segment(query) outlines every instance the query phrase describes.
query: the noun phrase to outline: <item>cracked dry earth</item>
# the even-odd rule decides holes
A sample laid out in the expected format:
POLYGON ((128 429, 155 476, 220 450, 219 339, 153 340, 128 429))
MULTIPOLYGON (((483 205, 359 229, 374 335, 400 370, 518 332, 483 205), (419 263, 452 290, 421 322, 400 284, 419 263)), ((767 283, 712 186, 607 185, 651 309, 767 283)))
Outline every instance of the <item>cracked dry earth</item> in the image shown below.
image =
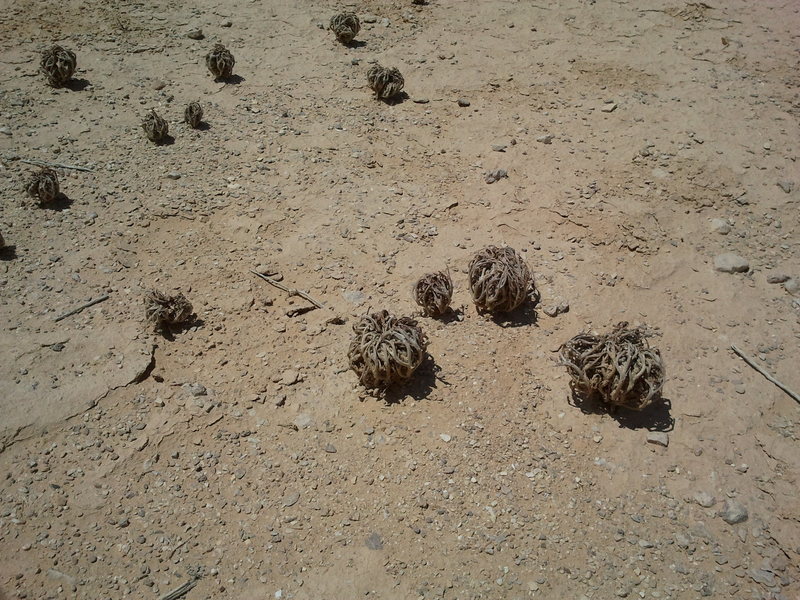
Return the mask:
POLYGON ((800 8, 796 2, 569 1, 462 0, 333 2, 70 2, 6 1, 0 15, 0 230, 8 247, 0 258, 0 598, 162 598, 179 588, 186 598, 394 599, 655 598, 798 599, 800 555, 800 406, 731 351, 733 343, 790 388, 800 390, 799 222, 800 8), (558 346, 580 331, 603 330, 623 320, 656 328, 668 375, 664 400, 643 413, 608 412, 570 399, 567 375, 555 362, 558 346), (440 320, 421 318, 431 357, 411 383, 378 400, 359 387, 346 359, 353 321, 369 309, 414 314, 410 290, 417 276, 449 266, 454 278, 456 317, 440 320), (484 319, 473 308, 464 275, 472 253, 490 244, 516 247, 534 271, 541 300, 506 320, 484 319), (188 296, 199 321, 167 338, 145 327, 142 293, 151 288, 188 296), (33 169, 25 160, 84 166, 92 171, 58 169, 64 195, 55 206, 39 208, 19 191, 33 169), (50 89, 38 71, 38 51, 56 42, 77 52, 78 70, 68 89, 50 89), (401 69, 407 97, 391 105, 372 99, 365 73, 375 61, 401 69), (362 16, 358 44, 342 47, 323 26, 343 7, 362 16), (236 55, 235 80, 215 83, 202 59, 220 41, 236 55), (156 147, 138 125, 152 107, 168 120, 174 143, 156 147), (254 268, 326 304, 317 310, 254 277, 254 268), (194 131, 181 123, 185 104, 201 101, 208 127, 194 131), (109 299, 57 322, 55 317, 106 293, 109 299))

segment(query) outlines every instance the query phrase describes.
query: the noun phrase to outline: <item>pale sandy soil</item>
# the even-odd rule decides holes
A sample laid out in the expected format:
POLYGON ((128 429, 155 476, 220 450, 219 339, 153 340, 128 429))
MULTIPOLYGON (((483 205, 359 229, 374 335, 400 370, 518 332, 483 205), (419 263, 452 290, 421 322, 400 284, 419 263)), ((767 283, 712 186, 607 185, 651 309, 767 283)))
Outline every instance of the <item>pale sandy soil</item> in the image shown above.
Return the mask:
POLYGON ((706 5, 677 2, 437 0, 419 8, 404 0, 352 4, 365 22, 353 48, 340 45, 320 26, 345 5, 334 2, 68 2, 4 1, 0 17, 0 231, 8 244, 0 268, 0 598, 159 598, 199 574, 186 599, 521 598, 798 599, 800 554, 800 406, 730 351, 735 343, 788 386, 800 391, 800 300, 789 283, 768 283, 777 274, 799 279, 800 6, 795 2, 733 0, 706 5), (581 330, 603 330, 621 320, 653 326, 669 372, 664 401, 643 414, 607 413, 571 403, 566 373, 555 363, 558 346, 581 330), (430 339, 430 358, 413 383, 382 401, 360 389, 345 357, 354 320, 370 308, 414 314, 409 288, 420 274, 450 266, 463 319, 419 319, 430 339), (472 253, 488 244, 511 244, 534 270, 542 301, 505 322, 477 316, 464 273, 472 253), (186 293, 201 321, 167 340, 144 326, 142 292, 151 287, 186 293), (42 209, 19 191, 33 169, 23 159, 86 166, 94 172, 59 169, 65 200, 42 209), (52 90, 37 72, 39 51, 55 41, 77 52, 79 69, 72 89, 52 90), (364 74, 374 60, 403 71, 407 99, 392 105, 372 100, 364 74), (235 83, 215 83, 202 57, 219 40, 236 56, 235 83), (296 316, 305 301, 264 284, 248 271, 259 266, 328 305, 296 316), (148 143, 138 123, 151 107, 168 119, 174 144, 148 143), (747 273, 717 273, 712 261, 727 251, 749 260, 747 273), (186 102, 202 102, 209 127, 193 131, 181 122, 186 102), (747 521, 729 525, 721 516, 727 501, 747 508, 747 521), (54 317, 104 293, 110 299, 59 322, 54 317), (668 448, 647 442, 648 430, 668 433, 668 448), (544 309, 567 301, 570 312, 551 318, 544 309), (500 167, 509 177, 487 185, 484 174, 500 167), (728 219, 729 233, 712 232, 712 219, 728 219), (200 27, 206 39, 185 36, 200 27))

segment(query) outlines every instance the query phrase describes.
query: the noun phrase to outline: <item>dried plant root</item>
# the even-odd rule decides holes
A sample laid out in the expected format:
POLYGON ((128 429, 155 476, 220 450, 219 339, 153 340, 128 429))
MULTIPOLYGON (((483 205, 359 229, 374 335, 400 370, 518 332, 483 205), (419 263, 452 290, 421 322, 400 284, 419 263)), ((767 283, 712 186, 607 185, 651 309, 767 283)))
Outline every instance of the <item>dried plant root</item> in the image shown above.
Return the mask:
POLYGON ((621 322, 609 333, 598 335, 582 333, 574 337, 560 347, 560 364, 565 366, 571 378, 570 386, 577 394, 587 398, 597 396, 606 404, 640 410, 648 406, 661 395, 665 377, 665 369, 659 350, 650 347, 647 339, 654 334, 645 327, 628 328, 628 322, 621 322))
POLYGON ((409 379, 423 361, 427 347, 427 339, 415 320, 408 317, 395 317, 385 310, 363 316, 354 326, 354 335, 349 348, 348 355, 350 366, 357 375, 361 384, 368 388, 385 388, 396 382, 409 379))

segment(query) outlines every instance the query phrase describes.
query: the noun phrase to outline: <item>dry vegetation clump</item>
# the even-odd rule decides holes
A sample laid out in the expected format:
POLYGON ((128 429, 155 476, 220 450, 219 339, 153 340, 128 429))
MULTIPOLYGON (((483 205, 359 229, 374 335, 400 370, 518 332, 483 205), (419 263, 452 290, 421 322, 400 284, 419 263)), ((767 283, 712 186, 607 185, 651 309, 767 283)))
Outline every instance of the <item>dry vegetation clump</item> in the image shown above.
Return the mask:
POLYGON ((386 68, 376 64, 369 69, 367 76, 369 86, 374 92, 377 99, 386 100, 390 99, 400 93, 404 86, 404 79, 400 72, 397 68, 386 68))
POLYGON ((184 120, 191 128, 198 128, 202 121, 203 115, 203 109, 199 102, 192 102, 186 106, 184 113, 184 120))
POLYGON ((206 56, 206 64, 209 70, 216 79, 226 79, 231 77, 235 63, 235 59, 232 53, 222 44, 217 43, 211 51, 206 56))
POLYGON ((356 14, 352 13, 339 13, 330 18, 329 28, 335 35, 338 41, 344 44, 351 43, 360 30, 360 22, 356 14))
POLYGON ((474 255, 469 266, 469 282, 475 304, 479 312, 499 313, 512 311, 518 307, 526 300, 533 286, 533 281, 529 268, 523 259, 513 248, 488 246, 474 255))
POLYGON ((665 381, 665 368, 659 350, 650 347, 647 340, 654 333, 644 326, 629 328, 627 322, 621 322, 609 333, 598 335, 581 332, 560 347, 560 364, 566 367, 571 379, 570 385, 574 392, 585 398, 597 397, 605 403, 614 407, 620 406, 636 410, 644 409, 660 396, 665 381))
POLYGON ((452 300, 453 290, 453 283, 448 271, 440 271, 423 275, 416 283, 413 290, 415 302, 423 309, 423 315, 435 317, 443 315, 448 309, 452 300))
POLYGON ((141 126, 149 140, 156 143, 162 143, 168 134, 168 125, 167 121, 159 116, 154 109, 151 112, 147 114, 142 123, 141 126))
POLYGON ((40 69, 47 78, 49 85, 53 87, 62 87, 71 79, 76 69, 77 64, 75 53, 58 45, 54 45, 41 54, 40 69))
POLYGON ((361 384, 368 388, 385 388, 397 382, 409 379, 424 359, 428 342, 423 332, 414 319, 407 317, 395 317, 385 310, 363 316, 353 327, 355 334, 350 344, 348 355, 350 366, 357 375, 361 384))
POLYGON ((52 203, 59 197, 60 191, 59 179, 57 173, 52 169, 43 166, 39 171, 32 175, 25 187, 27 194, 32 198, 38 200, 41 205, 52 203))
POLYGON ((192 322, 194 318, 193 308, 191 304, 182 293, 172 296, 153 290, 145 292, 145 314, 147 322, 153 325, 156 330, 164 331, 174 327, 184 326, 192 322))

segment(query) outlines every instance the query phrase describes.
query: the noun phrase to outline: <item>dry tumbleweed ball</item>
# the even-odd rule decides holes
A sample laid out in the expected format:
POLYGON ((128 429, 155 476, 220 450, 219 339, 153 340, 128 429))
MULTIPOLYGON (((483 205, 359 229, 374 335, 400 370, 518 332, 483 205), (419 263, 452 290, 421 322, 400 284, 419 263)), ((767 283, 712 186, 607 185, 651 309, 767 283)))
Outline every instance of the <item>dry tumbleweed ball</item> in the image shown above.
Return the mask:
POLYGON ((232 54, 224 45, 217 43, 212 50, 206 55, 206 64, 210 72, 218 79, 226 79, 232 76, 235 60, 232 54))
POLYGON ((48 84, 54 87, 60 87, 67 83, 72 77, 76 69, 76 57, 75 53, 58 45, 54 45, 42 53, 41 57, 40 66, 42 71, 47 78, 48 84))
POLYGON ((397 68, 385 68, 377 64, 370 68, 367 74, 368 83, 371 89, 375 92, 376 98, 386 100, 391 98, 399 93, 404 88, 404 81, 403 77, 397 68))
POLYGON ((440 271, 427 274, 420 278, 416 283, 413 290, 416 303, 423 308, 423 313, 427 316, 439 316, 445 313, 449 307, 452 299, 453 289, 453 283, 448 271, 440 271))
POLYGON ((427 347, 427 339, 415 320, 408 317, 395 317, 387 311, 383 310, 363 316, 354 326, 354 336, 350 345, 348 355, 350 366, 358 376, 361 384, 368 388, 385 388, 393 383, 410 378, 423 361, 427 347))
POLYGON ((157 114, 155 110, 152 110, 144 119, 141 125, 149 140, 158 143, 162 142, 168 134, 168 123, 157 114))
POLYGON ((194 317, 193 309, 191 304, 181 292, 173 297, 155 290, 151 290, 145 293, 145 313, 147 321, 153 325, 157 330, 166 330, 172 327, 185 325, 191 322, 194 317))
POLYGON ((30 197, 36 199, 42 204, 46 204, 54 202, 58 197, 60 193, 59 179, 55 171, 49 168, 44 167, 31 177, 26 186, 26 191, 30 197))
POLYGON ((186 108, 184 114, 184 120, 191 128, 198 128, 202 121, 203 115, 203 110, 201 105, 197 102, 191 102, 186 108))
POLYGON ((347 44, 351 43, 360 30, 360 22, 356 14, 352 13, 340 13, 330 18, 329 28, 335 35, 340 43, 347 44))
POLYGON ((659 350, 649 346, 647 339, 654 333, 645 327, 628 328, 628 322, 621 322, 609 333, 598 335, 584 333, 577 335, 560 347, 560 364, 566 367, 571 378, 570 385, 573 391, 584 398, 596 396, 605 403, 614 407, 621 406, 637 410, 645 408, 660 396, 665 381, 665 369, 659 350))
POLYGON ((534 284, 529 268, 521 257, 513 248, 489 246, 475 254, 469 265, 469 282, 475 304, 479 312, 510 312, 522 304, 528 296, 534 284))

